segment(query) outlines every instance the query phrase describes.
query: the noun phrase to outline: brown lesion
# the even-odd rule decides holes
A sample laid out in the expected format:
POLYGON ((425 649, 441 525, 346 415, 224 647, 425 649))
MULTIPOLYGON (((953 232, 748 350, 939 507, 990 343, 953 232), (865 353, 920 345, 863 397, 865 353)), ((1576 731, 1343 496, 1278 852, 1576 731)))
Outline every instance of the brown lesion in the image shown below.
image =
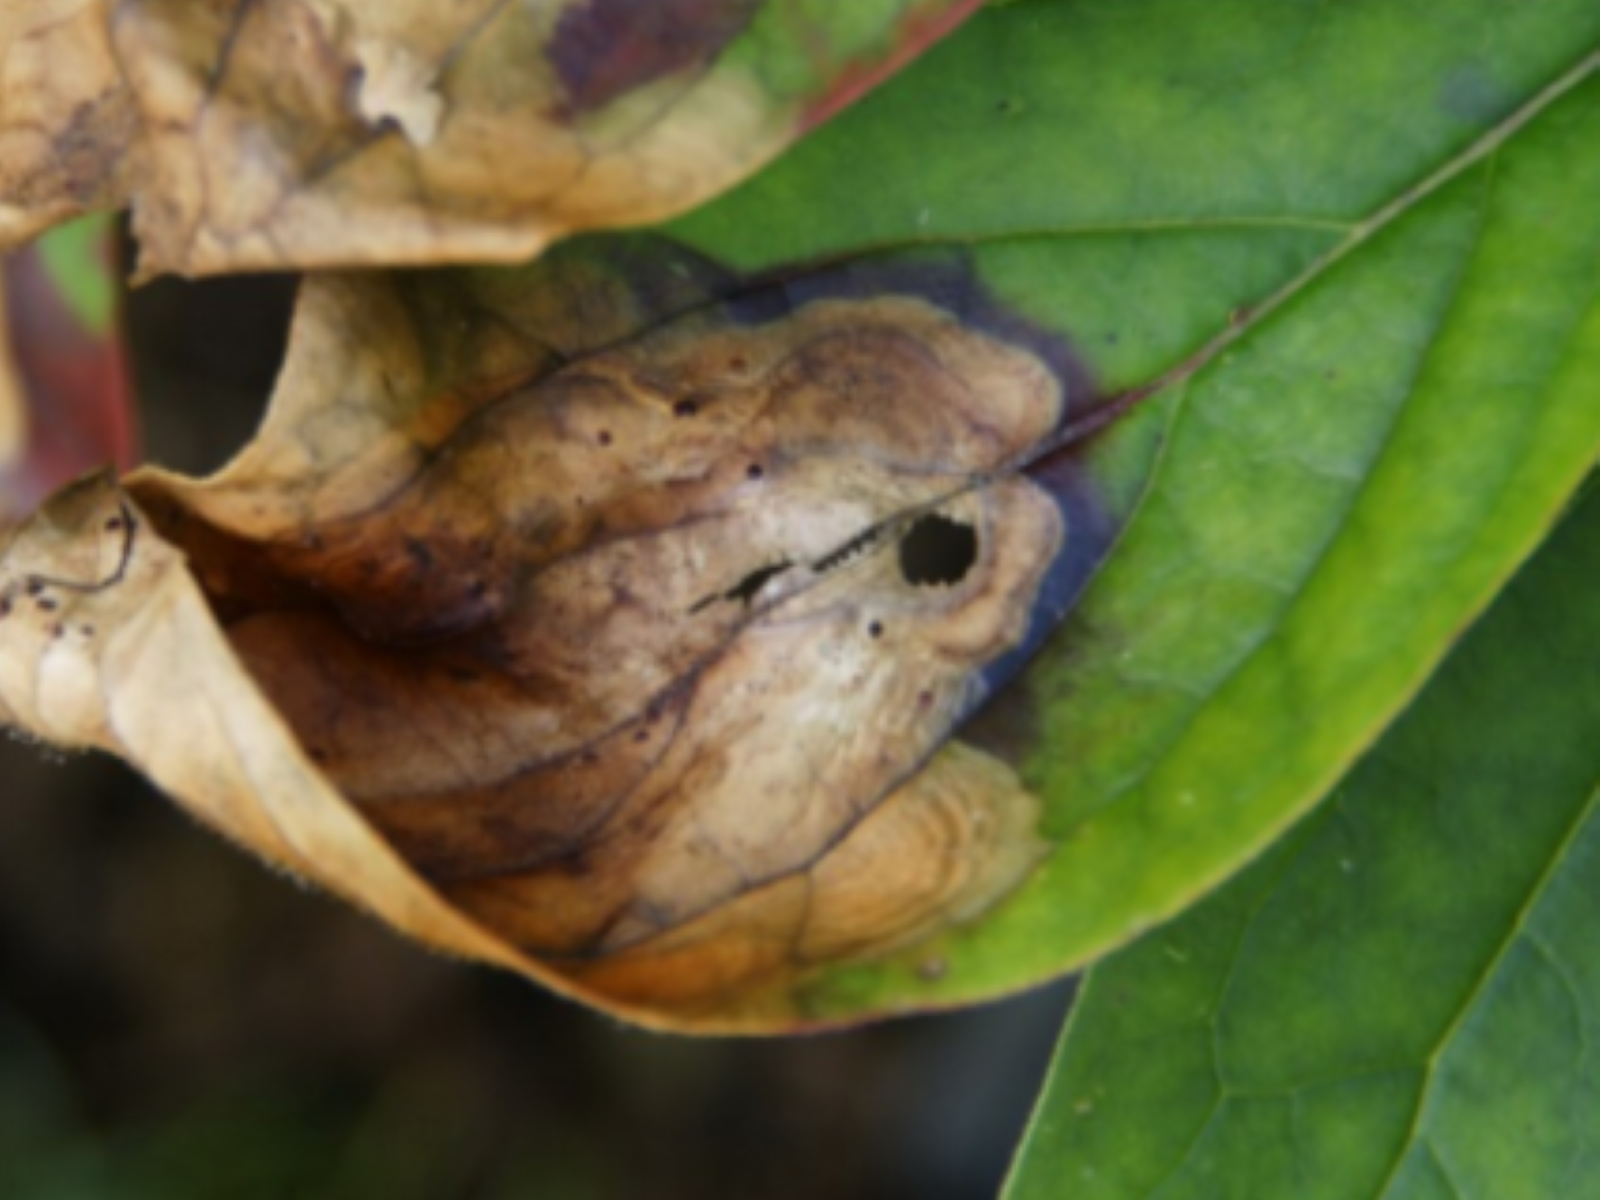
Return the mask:
POLYGON ((266 538, 198 516, 178 523, 156 488, 151 511, 190 554, 238 653, 315 760, 404 856, 460 908, 523 949, 601 987, 693 1006, 726 988, 764 986, 825 959, 880 950, 994 900, 1034 862, 1033 806, 1007 768, 973 750, 942 747, 980 694, 979 671, 1023 638, 1038 585, 1066 535, 1056 503, 1023 478, 993 476, 1061 424, 1059 380, 1035 355, 971 329, 918 299, 813 302, 785 320, 741 329, 707 312, 572 364, 467 415, 376 508, 266 538))

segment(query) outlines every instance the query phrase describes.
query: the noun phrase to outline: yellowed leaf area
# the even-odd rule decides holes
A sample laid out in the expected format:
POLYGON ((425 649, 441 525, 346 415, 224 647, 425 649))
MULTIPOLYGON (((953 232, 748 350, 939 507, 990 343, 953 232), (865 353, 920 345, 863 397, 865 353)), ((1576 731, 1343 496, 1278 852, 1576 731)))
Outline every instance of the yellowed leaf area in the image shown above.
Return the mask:
MULTIPOLYGON (((54 743, 99 746, 126 757, 208 822, 270 859, 350 897, 427 943, 509 966, 645 1023, 699 1029, 791 1028, 806 1022, 796 988, 823 965, 896 948, 993 905, 1038 862, 1037 805, 1003 762, 948 738, 983 693, 982 670, 1023 641, 1039 588, 1069 535, 1056 502, 1011 468, 1063 422, 1062 384, 1041 359, 908 294, 819 299, 759 322, 707 306, 640 336, 606 344, 603 320, 525 324, 540 306, 439 327, 439 279, 325 277, 308 284, 280 392, 260 437, 220 476, 198 481, 154 471, 72 487, 16 534, 0 563, 0 714, 54 743)), ((484 314, 492 295, 451 293, 448 312, 484 314)))
MULTIPOLYGON (((0 248, 74 213, 132 203, 144 275, 343 265, 526 260, 566 232, 659 220, 709 198, 765 162, 801 131, 805 105, 847 85, 863 65, 828 39, 824 17, 788 0, 528 0, 270 0, 0 0, 0 248), (794 42, 798 62, 814 55, 819 79, 797 94, 778 94, 771 79, 795 68, 728 51, 759 21, 781 27, 761 45, 794 42)), ((971 0, 907 0, 906 20, 972 8, 971 0)))

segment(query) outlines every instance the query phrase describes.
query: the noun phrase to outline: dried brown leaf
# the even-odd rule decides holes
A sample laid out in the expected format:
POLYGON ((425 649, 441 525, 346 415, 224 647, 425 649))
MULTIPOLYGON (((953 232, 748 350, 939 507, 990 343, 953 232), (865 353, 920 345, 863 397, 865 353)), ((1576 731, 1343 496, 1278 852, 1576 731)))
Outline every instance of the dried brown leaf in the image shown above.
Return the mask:
POLYGON ((516 967, 641 1020, 695 1027, 747 1028, 802 1023, 794 986, 831 961, 882 952, 991 906, 1037 862, 1036 803, 1003 762, 948 738, 996 682, 987 672, 1023 646, 1064 562, 1084 558, 1061 498, 1013 469, 1064 427, 1071 382, 1036 348, 908 290, 871 283, 774 306, 782 289, 713 302, 704 265, 670 260, 648 287, 577 256, 543 267, 533 288, 513 273, 320 279, 308 285, 281 391, 263 433, 227 471, 205 482, 141 471, 122 494, 103 481, 72 491, 20 535, 0 566, 0 590, 13 610, 0 631, 0 702, 40 737, 105 746, 135 762, 202 816, 271 859, 348 894, 424 940, 516 967))

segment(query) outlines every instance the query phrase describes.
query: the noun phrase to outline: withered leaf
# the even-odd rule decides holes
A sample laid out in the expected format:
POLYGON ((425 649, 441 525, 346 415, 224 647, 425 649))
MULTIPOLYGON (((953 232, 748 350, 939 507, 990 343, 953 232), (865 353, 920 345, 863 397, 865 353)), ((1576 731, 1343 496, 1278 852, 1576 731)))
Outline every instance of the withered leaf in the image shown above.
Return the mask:
POLYGON ((209 820, 272 858, 346 893, 423 938, 516 966, 639 1019, 695 1027, 757 1027, 802 1021, 793 986, 825 963, 894 947, 995 904, 1040 858, 1036 803, 1003 761, 949 738, 1061 616, 1105 548, 1108 532, 1069 456, 1047 453, 1088 399, 1066 353, 993 308, 959 271, 830 272, 766 287, 733 287, 705 265, 640 245, 660 269, 622 273, 577 252, 530 271, 319 279, 307 285, 281 390, 262 434, 226 472, 204 482, 141 471, 126 486, 83 485, 21 535, 0 568, 13 619, 0 629, 0 695, 15 719, 46 737, 107 746, 131 758, 209 820), (30 591, 43 575, 95 583, 30 591), (195 647, 184 667, 166 663, 183 638, 195 647), (116 560, 129 522, 139 522, 123 568, 116 560), (610 323, 577 318, 589 306, 612 313, 610 323))
POLYGON ((6 55, 0 154, 0 245, 10 244, 67 213, 132 201, 144 273, 528 259, 555 238, 577 230, 644 223, 676 214, 726 189, 977 8, 977 0, 863 0, 837 12, 800 0, 533 0, 529 2, 402 0, 60 0, 0 0, 0 52, 6 55))

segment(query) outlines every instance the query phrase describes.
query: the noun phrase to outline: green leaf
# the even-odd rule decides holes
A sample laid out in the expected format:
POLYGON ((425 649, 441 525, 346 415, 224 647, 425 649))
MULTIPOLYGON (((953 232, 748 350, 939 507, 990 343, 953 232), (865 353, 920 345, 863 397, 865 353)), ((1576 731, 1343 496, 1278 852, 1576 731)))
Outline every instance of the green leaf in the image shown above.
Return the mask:
POLYGON ((773 170, 672 229, 703 252, 753 271, 816 256, 948 244, 964 248, 993 295, 1070 340, 1108 393, 1167 380, 1160 408, 1137 415, 1094 466, 1141 506, 1083 603, 1024 681, 966 732, 1007 753, 1046 800, 1054 854, 1019 896, 973 926, 883 962, 828 974, 804 1000, 816 1020, 972 1001, 1084 964, 1178 911, 1257 854, 1325 793, 1415 692, 1458 634, 1538 543, 1600 447, 1600 11, 1586 0, 1510 8, 1493 0, 1454 0, 1443 8, 1381 0, 1345 4, 1035 1, 991 11, 773 170), (1126 452, 1161 436, 1158 458, 1126 452))
POLYGON ((1008 1194, 1014 1197, 1423 1196, 1548 1196, 1590 1194, 1600 1142, 1592 1116, 1600 1099, 1600 1067, 1585 1050, 1600 1012, 1600 959, 1592 950, 1600 897, 1593 883, 1600 868, 1600 612, 1592 600, 1600 569, 1600 491, 1592 488, 1563 528, 1452 657, 1415 706, 1294 838, 1212 899, 1091 972, 1008 1194))

